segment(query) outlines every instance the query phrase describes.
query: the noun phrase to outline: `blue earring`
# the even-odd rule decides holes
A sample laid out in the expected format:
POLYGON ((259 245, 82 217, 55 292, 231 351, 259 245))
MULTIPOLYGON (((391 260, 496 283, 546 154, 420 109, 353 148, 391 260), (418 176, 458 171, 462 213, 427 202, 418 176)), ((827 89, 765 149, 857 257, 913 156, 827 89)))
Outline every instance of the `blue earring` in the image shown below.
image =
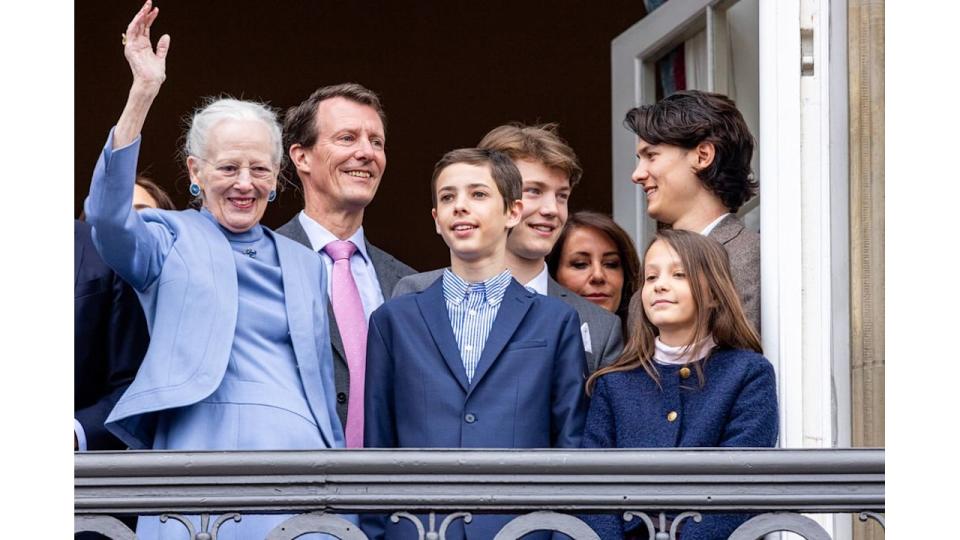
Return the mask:
POLYGON ((267 201, 269 202, 273 202, 276 198, 277 197, 277 193, 275 190, 271 190, 268 194, 267 201))
POLYGON ((194 183, 191 183, 189 189, 190 194, 195 197, 199 196, 201 192, 201 188, 198 184, 194 183))

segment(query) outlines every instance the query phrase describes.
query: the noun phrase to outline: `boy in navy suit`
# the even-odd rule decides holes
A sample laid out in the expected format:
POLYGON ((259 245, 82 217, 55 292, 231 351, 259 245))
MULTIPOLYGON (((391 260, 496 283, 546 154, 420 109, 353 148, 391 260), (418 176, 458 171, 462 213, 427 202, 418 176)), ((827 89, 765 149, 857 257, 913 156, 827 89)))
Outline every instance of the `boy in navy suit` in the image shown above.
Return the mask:
MULTIPOLYGON (((507 235, 521 219, 521 175, 509 157, 495 150, 462 149, 449 152, 436 164, 431 183, 436 229, 450 249, 452 263, 441 278, 422 292, 391 299, 372 314, 368 331, 364 438, 366 447, 521 448, 578 447, 582 433, 586 404, 583 386, 586 364, 577 313, 562 301, 527 290, 512 278, 505 264, 507 235)), ((458 519, 447 530, 447 538, 490 539, 513 517, 506 515, 476 515, 468 525, 458 519)), ((417 538, 416 528, 406 519, 394 524, 374 515, 361 521, 370 538, 417 538)))

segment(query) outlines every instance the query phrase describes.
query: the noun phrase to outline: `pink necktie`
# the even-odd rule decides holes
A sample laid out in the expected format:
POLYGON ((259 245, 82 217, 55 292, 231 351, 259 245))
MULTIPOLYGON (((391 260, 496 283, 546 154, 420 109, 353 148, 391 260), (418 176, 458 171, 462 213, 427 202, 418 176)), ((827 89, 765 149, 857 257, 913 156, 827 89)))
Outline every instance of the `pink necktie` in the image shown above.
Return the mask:
POLYGON ((349 373, 349 395, 346 427, 345 425, 346 444, 348 448, 363 448, 364 412, 364 389, 367 331, 366 319, 358 289, 351 272, 349 259, 357 248, 351 241, 334 241, 327 244, 323 249, 333 260, 331 299, 334 313, 346 356, 349 373))

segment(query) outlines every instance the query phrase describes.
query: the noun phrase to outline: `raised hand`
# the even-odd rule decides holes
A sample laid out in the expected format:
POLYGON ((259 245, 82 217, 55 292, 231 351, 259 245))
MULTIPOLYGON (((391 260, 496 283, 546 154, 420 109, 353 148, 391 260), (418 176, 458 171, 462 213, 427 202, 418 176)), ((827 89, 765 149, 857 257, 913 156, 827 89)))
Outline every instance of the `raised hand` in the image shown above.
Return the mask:
MULTIPOLYGON (((152 5, 152 0, 148 0, 130 22, 124 35, 124 53, 133 74, 133 80, 126 104, 114 131, 113 142, 113 149, 121 148, 134 141, 139 135, 149 110, 165 78, 166 57, 169 49, 170 41, 169 35, 164 35, 160 38, 154 51, 150 38, 150 28, 160 11, 152 5)), ((131 186, 134 180, 130 178, 131 186)))
POLYGON ((124 53, 133 74, 135 84, 139 83, 158 88, 165 78, 165 62, 170 43, 170 36, 165 34, 160 38, 154 51, 150 38, 150 27, 159 14, 159 8, 153 7, 152 0, 147 0, 143 6, 133 18, 129 24, 124 35, 125 39, 124 53))

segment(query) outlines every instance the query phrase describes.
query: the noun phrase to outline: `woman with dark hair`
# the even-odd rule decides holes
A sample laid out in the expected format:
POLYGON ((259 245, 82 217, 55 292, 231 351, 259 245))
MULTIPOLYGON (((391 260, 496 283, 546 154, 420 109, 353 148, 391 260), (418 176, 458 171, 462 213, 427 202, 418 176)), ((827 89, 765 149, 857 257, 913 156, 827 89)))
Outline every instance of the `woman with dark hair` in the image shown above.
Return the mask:
POLYGON ((625 325, 630 299, 638 287, 639 259, 630 236, 612 218, 596 212, 580 211, 571 215, 547 260, 549 271, 552 277, 562 285, 595 304, 618 315, 625 325))

